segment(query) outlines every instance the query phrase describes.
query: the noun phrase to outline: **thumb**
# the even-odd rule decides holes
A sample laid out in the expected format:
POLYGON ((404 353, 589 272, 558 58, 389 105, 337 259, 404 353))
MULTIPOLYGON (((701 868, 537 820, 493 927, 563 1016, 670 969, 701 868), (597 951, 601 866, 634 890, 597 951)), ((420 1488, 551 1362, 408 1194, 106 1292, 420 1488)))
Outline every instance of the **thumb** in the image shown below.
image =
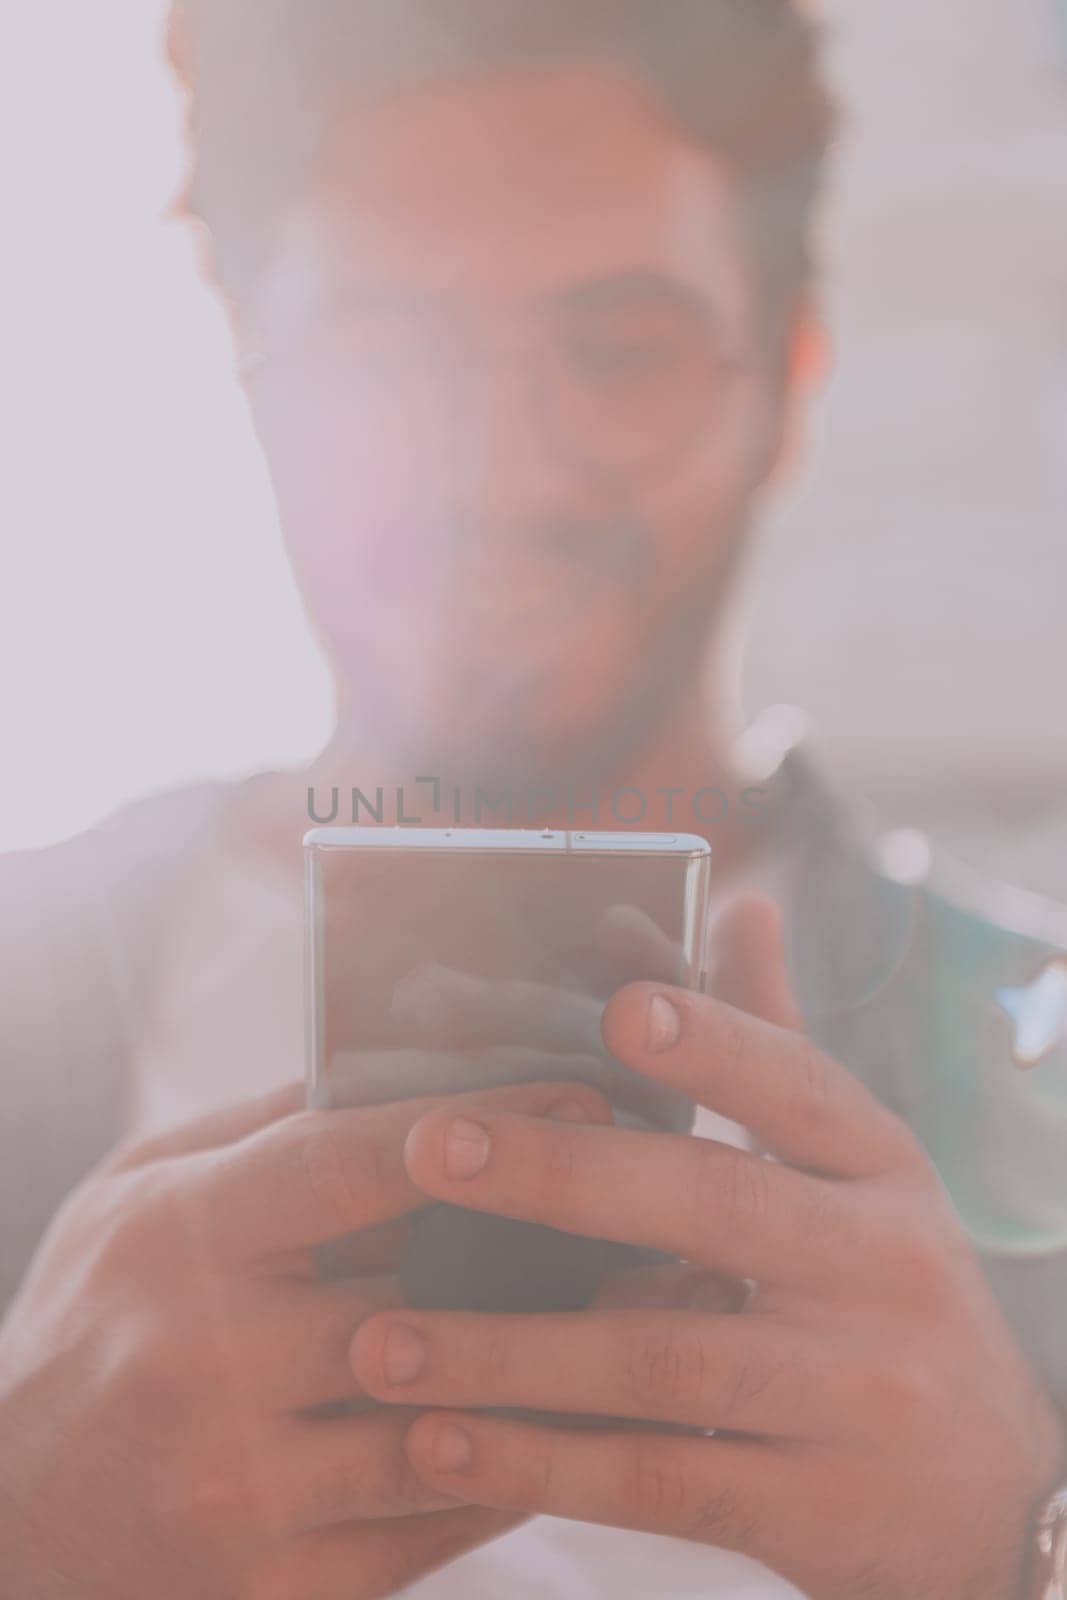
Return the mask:
POLYGON ((710 967, 710 992, 720 1001, 779 1027, 801 1031, 804 1024, 787 972, 784 949, 782 915, 776 903, 763 895, 748 895, 737 900, 725 910, 713 933, 710 967))

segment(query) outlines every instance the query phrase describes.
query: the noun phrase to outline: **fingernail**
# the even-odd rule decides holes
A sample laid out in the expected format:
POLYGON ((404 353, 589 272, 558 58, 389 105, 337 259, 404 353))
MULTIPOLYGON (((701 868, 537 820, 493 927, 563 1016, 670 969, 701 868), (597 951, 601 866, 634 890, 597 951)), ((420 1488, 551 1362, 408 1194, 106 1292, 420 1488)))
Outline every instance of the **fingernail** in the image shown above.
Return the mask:
POLYGON ((658 994, 650 999, 646 1019, 645 1049, 650 1053, 661 1053, 673 1047, 678 1041, 681 1031, 681 1020, 678 1010, 665 996, 658 994))
POLYGON ((432 1462, 436 1469, 446 1473, 461 1470, 469 1465, 473 1458, 473 1445, 469 1434, 454 1423, 441 1423, 436 1430, 431 1451, 432 1462))
POLYGON ((384 1374, 390 1386, 399 1386, 413 1382, 425 1367, 428 1353, 426 1341, 415 1329, 403 1324, 396 1324, 390 1330, 386 1338, 382 1358, 384 1374))
POLYGON ((457 1118, 450 1124, 444 1140, 444 1167, 446 1175, 450 1178, 463 1180, 473 1178, 483 1170, 489 1159, 491 1144, 488 1132, 484 1126, 463 1118, 457 1118))
POLYGON ((580 1101, 569 1099, 561 1101, 550 1108, 547 1115, 550 1120, 573 1123, 585 1123, 589 1121, 587 1109, 580 1101))

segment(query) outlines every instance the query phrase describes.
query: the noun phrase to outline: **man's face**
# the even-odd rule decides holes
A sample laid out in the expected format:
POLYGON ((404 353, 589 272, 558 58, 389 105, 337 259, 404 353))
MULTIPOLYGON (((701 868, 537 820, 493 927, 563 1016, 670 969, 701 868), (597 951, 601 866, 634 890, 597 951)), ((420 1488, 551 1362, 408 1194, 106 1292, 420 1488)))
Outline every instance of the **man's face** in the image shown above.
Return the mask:
POLYGON ((773 455, 778 395, 760 356, 736 193, 724 168, 669 121, 635 84, 603 69, 567 68, 429 84, 353 107, 327 140, 302 204, 286 219, 250 310, 251 339, 265 352, 249 383, 299 582, 343 685, 345 702, 368 744, 400 763, 481 777, 585 775, 635 752, 677 695, 690 690, 750 505, 773 455))

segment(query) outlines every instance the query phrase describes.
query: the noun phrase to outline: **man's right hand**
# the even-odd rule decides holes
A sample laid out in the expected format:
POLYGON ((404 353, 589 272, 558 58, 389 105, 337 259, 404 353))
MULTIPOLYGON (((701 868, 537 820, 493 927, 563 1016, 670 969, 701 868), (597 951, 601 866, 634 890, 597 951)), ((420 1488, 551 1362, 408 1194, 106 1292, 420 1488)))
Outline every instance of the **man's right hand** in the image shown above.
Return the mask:
MULTIPOLYGON (((0 1533, 5 1594, 32 1600, 290 1600, 364 1600, 388 1595, 514 1525, 515 1516, 463 1506, 425 1490, 409 1468, 401 1443, 412 1416, 358 1403, 347 1350, 360 1322, 399 1299, 391 1269, 404 1216, 426 1201, 407 1178, 402 1153, 408 1131, 441 1097, 325 1113, 301 1111, 297 1088, 118 1152, 73 1193, 57 1216, 0 1333, 0 1533), (347 1278, 323 1283, 314 1269, 316 1247, 343 1238, 347 1278)), ((449 1099, 526 1113, 612 1120, 607 1104, 595 1090, 578 1083, 540 1083, 449 1099)))

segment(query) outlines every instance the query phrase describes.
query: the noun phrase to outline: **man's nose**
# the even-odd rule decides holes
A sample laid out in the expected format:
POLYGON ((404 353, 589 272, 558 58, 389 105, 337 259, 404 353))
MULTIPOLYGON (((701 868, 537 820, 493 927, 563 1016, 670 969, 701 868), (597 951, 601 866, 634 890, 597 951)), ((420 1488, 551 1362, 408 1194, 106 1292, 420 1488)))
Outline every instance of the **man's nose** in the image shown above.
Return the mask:
POLYGON ((454 484, 458 503, 471 525, 506 532, 509 525, 534 523, 559 510, 561 493, 574 492, 574 472, 553 446, 551 420, 546 414, 546 399, 538 383, 536 355, 520 340, 499 342, 481 351, 464 375, 460 413, 452 419, 455 432, 454 484))

